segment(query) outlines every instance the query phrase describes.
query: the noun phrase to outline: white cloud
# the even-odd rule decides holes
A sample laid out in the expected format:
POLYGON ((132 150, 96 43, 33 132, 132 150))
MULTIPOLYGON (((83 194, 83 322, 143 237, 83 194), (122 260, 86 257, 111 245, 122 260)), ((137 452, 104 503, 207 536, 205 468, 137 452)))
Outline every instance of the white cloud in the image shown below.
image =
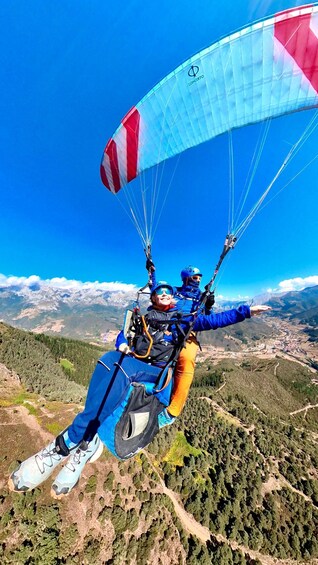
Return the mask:
POLYGON ((216 298, 217 300, 228 301, 232 302, 235 301, 242 301, 246 302, 252 299, 251 298, 251 297, 247 295, 244 295, 244 296, 240 294, 236 295, 228 296, 220 294, 216 294, 216 298))
POLYGON ((292 279, 287 279, 282 281, 278 284, 278 288, 274 289, 268 289, 268 292, 273 293, 278 293, 293 291, 299 291, 304 289, 310 287, 318 285, 318 275, 309 276, 304 278, 300 277, 296 277, 292 279))
POLYGON ((32 275, 28 277, 7 276, 3 274, 0 274, 0 286, 13 287, 29 287, 36 284, 40 286, 47 286, 54 288, 77 291, 83 290, 90 291, 115 292, 131 293, 137 291, 137 287, 132 284, 127 284, 119 282, 84 282, 76 280, 69 280, 64 277, 57 277, 50 279, 42 280, 38 275, 32 275))
POLYGON ((11 286, 29 286, 40 283, 40 279, 41 278, 36 275, 32 275, 28 277, 7 276, 2 274, 0 274, 0 285, 11 286))

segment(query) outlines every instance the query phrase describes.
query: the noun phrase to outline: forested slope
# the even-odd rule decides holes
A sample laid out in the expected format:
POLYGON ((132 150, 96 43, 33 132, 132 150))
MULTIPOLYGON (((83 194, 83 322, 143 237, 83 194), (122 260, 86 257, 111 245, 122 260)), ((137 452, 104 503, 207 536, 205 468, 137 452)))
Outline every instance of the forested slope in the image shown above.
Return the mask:
POLYGON ((82 384, 101 352, 98 348, 77 342, 40 337, 1 326, 0 362, 1 390, 1 430, 2 454, 0 460, 0 512, 1 562, 6 564, 45 563, 89 564, 94 563, 123 564, 206 564, 221 565, 242 564, 291 565, 295 563, 318 564, 318 388, 313 382, 314 373, 296 363, 280 359, 263 360, 250 358, 238 363, 227 361, 214 365, 208 361, 198 367, 190 398, 182 415, 174 425, 163 429, 148 449, 129 462, 121 463, 105 451, 100 461, 86 466, 80 485, 65 499, 56 503, 49 496, 50 482, 28 494, 10 493, 6 486, 7 477, 18 459, 23 459, 41 447, 70 422, 81 406, 64 402, 74 400, 73 385, 77 393, 85 390, 82 384), (195 522, 206 528, 208 541, 200 539, 200 528, 190 528, 171 502, 174 496, 195 522), (46 379, 42 383, 40 376, 45 368, 46 379), (16 373, 21 379, 22 385, 13 377, 16 373), (32 369, 37 378, 32 383, 32 369), (63 386, 63 403, 59 397, 63 386), (168 488, 165 494, 161 480, 168 488))
POLYGON ((7 368, 15 371, 28 391, 42 394, 47 398, 54 400, 80 401, 85 398, 86 390, 82 385, 86 387, 97 360, 106 349, 70 339, 49 337, 43 334, 34 334, 0 323, 0 363, 5 364, 7 368))

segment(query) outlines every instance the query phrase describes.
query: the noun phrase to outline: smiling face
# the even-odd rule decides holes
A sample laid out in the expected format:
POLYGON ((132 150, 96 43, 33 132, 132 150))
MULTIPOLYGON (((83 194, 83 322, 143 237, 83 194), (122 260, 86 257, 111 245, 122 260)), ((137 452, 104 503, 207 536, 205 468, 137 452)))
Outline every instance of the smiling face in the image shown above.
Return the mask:
POLYGON ((171 294, 171 290, 167 287, 161 286, 157 291, 152 294, 151 299, 153 304, 155 308, 164 310, 171 306, 173 303, 173 295, 171 294))

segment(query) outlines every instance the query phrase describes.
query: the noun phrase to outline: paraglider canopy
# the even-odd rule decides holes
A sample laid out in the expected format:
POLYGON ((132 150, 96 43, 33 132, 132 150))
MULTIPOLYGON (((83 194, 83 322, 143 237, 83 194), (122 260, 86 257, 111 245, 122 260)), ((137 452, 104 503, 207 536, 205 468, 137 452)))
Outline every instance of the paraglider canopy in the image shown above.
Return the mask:
POLYGON ((218 41, 189 59, 162 80, 137 104, 128 112, 115 132, 105 146, 101 167, 101 178, 106 187, 115 193, 145 170, 173 156, 230 130, 296 111, 317 107, 318 103, 318 4, 314 3, 284 11, 264 20, 252 24, 218 41))

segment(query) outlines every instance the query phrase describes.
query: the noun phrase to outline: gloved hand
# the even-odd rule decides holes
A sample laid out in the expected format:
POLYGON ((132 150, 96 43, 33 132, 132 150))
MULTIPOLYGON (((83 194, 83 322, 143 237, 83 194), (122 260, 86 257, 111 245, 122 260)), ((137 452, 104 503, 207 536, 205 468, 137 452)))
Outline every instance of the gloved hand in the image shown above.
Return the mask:
POLYGON ((131 352, 130 348, 129 348, 127 339, 125 338, 123 330, 117 335, 117 336, 115 344, 115 348, 119 351, 123 353, 128 354, 131 352))
POLYGON ((132 353, 130 348, 129 348, 128 344, 123 343, 118 347, 118 351, 120 351, 120 352, 125 354, 128 355, 131 353, 132 353))
POLYGON ((167 409, 165 408, 160 414, 159 412, 158 419, 159 429, 160 429, 165 426, 170 425, 174 422, 176 418, 172 416, 168 413, 167 409))
POLYGON ((154 272, 155 270, 155 266, 151 258, 147 257, 146 264, 146 269, 149 273, 150 270, 150 272, 154 272))
POLYGON ((215 299, 214 292, 208 294, 207 299, 205 303, 205 310, 209 312, 212 308, 215 302, 215 299))

